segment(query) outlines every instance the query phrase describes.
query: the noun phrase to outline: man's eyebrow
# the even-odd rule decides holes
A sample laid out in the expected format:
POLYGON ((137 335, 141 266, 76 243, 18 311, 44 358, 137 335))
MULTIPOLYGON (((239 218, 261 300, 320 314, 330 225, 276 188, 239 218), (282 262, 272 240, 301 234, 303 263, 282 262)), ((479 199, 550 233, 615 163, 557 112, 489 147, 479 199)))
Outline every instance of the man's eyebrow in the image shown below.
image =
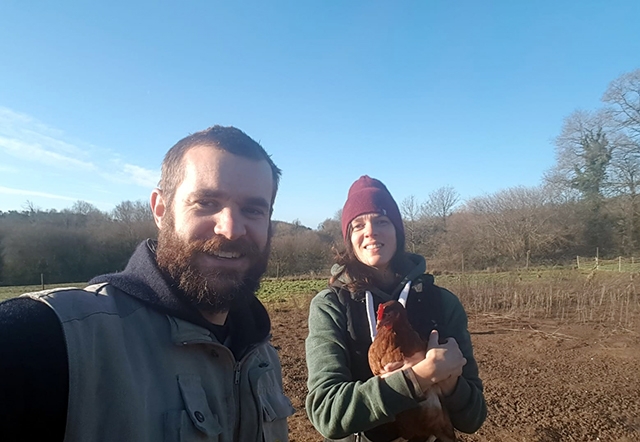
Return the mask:
POLYGON ((247 198, 244 202, 249 205, 261 207, 268 209, 270 208, 270 204, 266 199, 259 197, 249 197, 251 198, 247 198))
MULTIPOLYGON (((190 201, 191 200, 203 198, 224 198, 229 197, 227 193, 217 190, 206 189, 203 189, 192 192, 189 196, 190 201)), ((244 199, 242 203, 254 206, 261 207, 268 209, 270 208, 270 203, 265 199, 261 197, 249 197, 244 199)))
POLYGON ((195 191, 190 194, 189 195, 189 199, 208 198, 220 198, 224 197, 225 193, 217 190, 204 189, 200 189, 195 191))

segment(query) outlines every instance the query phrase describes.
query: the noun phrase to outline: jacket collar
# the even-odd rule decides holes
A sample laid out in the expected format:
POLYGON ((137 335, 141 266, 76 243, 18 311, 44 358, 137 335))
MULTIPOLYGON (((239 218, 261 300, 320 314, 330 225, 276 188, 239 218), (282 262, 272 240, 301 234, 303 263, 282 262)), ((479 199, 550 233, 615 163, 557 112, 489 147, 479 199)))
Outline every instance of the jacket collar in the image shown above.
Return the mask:
MULTIPOLYGON (((213 331, 216 326, 207 321, 194 306, 185 301, 176 293, 178 289, 174 281, 167 276, 158 268, 155 256, 156 241, 148 239, 139 244, 123 272, 96 276, 88 284, 102 283, 106 282, 160 311, 213 331)), ((230 347, 236 356, 240 355, 250 346, 263 341, 270 336, 270 321, 267 311, 257 298, 253 298, 249 304, 242 309, 229 312, 227 322, 230 327, 230 347)))
MULTIPOLYGON (((397 300, 400 293, 408 281, 412 281, 426 272, 426 262, 425 258, 419 255, 406 252, 398 273, 403 276, 399 283, 391 290, 387 292, 377 287, 371 287, 370 290, 374 297, 378 298, 383 302, 391 300, 397 300)), ((340 275, 335 285, 338 289, 352 281, 344 267, 335 263, 331 269, 332 276, 340 275)), ((352 297, 357 300, 364 300, 364 293, 352 293, 352 297)))

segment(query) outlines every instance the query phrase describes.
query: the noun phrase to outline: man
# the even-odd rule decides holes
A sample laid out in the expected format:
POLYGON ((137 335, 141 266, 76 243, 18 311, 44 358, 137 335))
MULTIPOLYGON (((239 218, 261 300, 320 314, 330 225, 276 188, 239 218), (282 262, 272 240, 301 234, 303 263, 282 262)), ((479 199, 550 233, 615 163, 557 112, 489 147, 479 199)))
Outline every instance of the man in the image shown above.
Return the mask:
POLYGON ((282 391, 281 369, 276 350, 270 345, 270 323, 266 310, 254 295, 266 267, 270 245, 270 218, 281 172, 260 145, 237 128, 216 126, 180 140, 164 157, 159 187, 151 193, 151 206, 159 232, 158 242, 148 240, 139 245, 123 272, 95 277, 86 289, 61 289, 30 294, 0 303, 0 440, 131 441, 209 440, 224 441, 287 441, 287 418, 294 410, 282 391))

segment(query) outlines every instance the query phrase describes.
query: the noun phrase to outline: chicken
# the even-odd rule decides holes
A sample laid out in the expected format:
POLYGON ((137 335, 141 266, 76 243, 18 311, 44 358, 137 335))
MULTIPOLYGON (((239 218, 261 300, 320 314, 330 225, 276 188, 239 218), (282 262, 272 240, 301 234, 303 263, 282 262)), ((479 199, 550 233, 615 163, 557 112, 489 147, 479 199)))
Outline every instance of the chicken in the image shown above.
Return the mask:
MULTIPOLYGON (((427 344, 411 326, 408 320, 407 313, 403 305, 397 301, 389 301, 379 306, 377 314, 377 333, 368 352, 369 365, 374 375, 382 374, 385 364, 403 361, 418 352, 426 353, 427 344)), ((401 437, 411 441, 431 441, 436 438, 443 442, 456 442, 454 430, 446 410, 442 405, 440 400, 441 392, 440 388, 436 383, 425 392, 426 399, 420 402, 420 406, 403 412, 396 416, 396 426, 401 437)))

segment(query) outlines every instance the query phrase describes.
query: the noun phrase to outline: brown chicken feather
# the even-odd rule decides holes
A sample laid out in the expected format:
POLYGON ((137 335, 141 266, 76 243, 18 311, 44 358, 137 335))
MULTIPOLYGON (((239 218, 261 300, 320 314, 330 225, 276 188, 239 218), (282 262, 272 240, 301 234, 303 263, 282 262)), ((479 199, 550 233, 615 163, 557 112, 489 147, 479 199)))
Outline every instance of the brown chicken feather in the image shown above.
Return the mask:
MULTIPOLYGON (((427 344, 410 325, 405 308, 397 301, 390 301, 378 306, 377 334, 368 352, 369 364, 374 375, 380 374, 387 363, 401 362, 418 352, 426 353, 427 344)), ((400 436, 413 442, 432 440, 434 436, 443 442, 456 442, 454 430, 448 415, 440 400, 442 393, 438 385, 434 385, 425 392, 426 399, 421 402, 419 407, 404 411, 396 416, 396 423, 400 436)))

